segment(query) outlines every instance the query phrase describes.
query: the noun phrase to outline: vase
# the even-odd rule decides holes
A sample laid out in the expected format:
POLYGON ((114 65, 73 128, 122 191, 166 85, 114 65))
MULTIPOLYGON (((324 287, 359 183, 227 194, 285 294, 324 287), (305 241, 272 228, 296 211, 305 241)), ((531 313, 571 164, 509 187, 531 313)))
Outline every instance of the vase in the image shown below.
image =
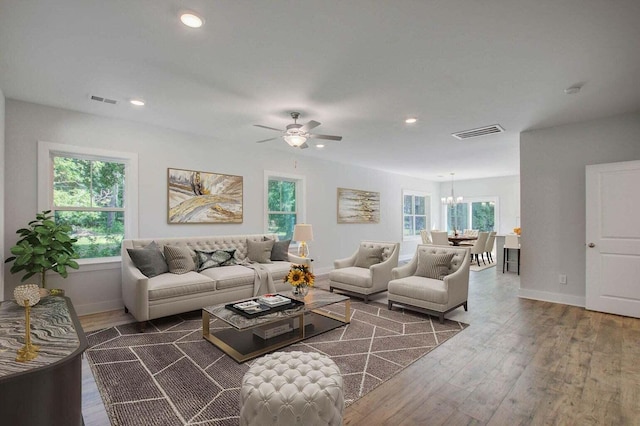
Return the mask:
POLYGON ((299 296, 303 297, 307 295, 309 289, 307 285, 297 285, 299 286, 294 286, 292 293, 297 296, 299 296))

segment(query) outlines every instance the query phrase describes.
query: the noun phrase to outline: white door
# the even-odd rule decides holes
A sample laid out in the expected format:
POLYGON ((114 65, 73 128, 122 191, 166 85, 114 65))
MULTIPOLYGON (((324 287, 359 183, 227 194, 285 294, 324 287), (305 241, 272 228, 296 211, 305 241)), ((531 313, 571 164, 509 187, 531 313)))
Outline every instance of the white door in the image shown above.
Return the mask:
POLYGON ((586 166, 586 309, 640 318, 640 161, 625 162, 586 166))

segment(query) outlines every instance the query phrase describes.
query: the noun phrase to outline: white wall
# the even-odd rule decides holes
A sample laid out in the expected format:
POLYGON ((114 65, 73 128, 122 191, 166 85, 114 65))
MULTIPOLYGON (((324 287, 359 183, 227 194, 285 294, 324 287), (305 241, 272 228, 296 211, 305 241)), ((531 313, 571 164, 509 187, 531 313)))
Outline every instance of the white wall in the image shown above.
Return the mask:
MULTIPOLYGON (((138 153, 139 159, 139 237, 155 237, 263 233, 263 207, 264 169, 306 176, 307 194, 307 209, 306 222, 313 224, 315 241, 309 244, 316 272, 330 271, 334 259, 350 255, 356 248, 359 241, 365 239, 402 241, 402 189, 412 189, 431 193, 435 221, 439 221, 439 184, 414 178, 308 158, 291 150, 277 151, 267 144, 257 145, 253 142, 223 141, 127 121, 111 119, 9 99, 6 104, 6 167, 7 173, 6 198, 11 207, 6 213, 5 228, 10 231, 4 240, 5 251, 16 242, 14 231, 33 218, 37 210, 37 187, 36 164, 37 140, 138 153), (172 167, 241 175, 244 179, 244 222, 240 224, 194 225, 167 225, 167 169, 172 167), (377 224, 336 224, 336 197, 337 187, 343 187, 377 191, 381 192, 381 222, 377 224)), ((53 274, 47 281, 49 287, 64 288, 74 301, 74 305, 81 314, 121 307, 119 264, 105 265, 97 272, 73 272, 66 281, 53 274)), ((402 243, 401 256, 409 256, 414 252, 417 241, 402 243)), ((7 275, 5 294, 12 291, 20 277, 7 275)))
MULTIPOLYGON (((513 228, 519 225, 520 209, 520 176, 506 176, 502 177, 454 181, 454 187, 455 195, 465 198, 484 197, 496 197, 498 201, 497 221, 495 230, 501 235, 513 232, 513 228)), ((451 181, 440 183, 440 192, 445 196, 450 194, 451 188, 451 181)), ((440 225, 440 229, 445 229, 445 218, 442 212, 442 205, 440 208, 442 221, 440 225)))
MULTIPOLYGON (((4 186, 5 176, 4 178, 5 162, 5 98, 1 88, 0 90, 0 261, 4 262, 5 254, 4 245, 1 244, 4 240, 4 217, 5 205, 4 194, 5 196, 4 186)), ((0 268, 0 301, 4 300, 4 268, 0 268)))
MULTIPOLYGON (((520 166, 522 223, 521 284, 520 296, 584 306, 585 292, 585 166, 589 165, 640 159, 640 112, 608 118, 521 133, 520 146, 521 162, 520 166), (567 284, 561 286, 558 282, 558 274, 567 274, 567 284)), ((636 220, 637 212, 629 212, 629 220, 636 220)))

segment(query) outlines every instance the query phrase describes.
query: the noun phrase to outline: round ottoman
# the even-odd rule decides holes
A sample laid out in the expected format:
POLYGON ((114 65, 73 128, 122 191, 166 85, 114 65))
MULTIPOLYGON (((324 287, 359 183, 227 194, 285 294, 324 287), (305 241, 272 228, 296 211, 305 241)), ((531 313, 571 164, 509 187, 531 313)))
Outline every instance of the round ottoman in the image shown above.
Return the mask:
POLYGON ((344 408, 343 381, 338 366, 329 358, 317 353, 295 352, 277 352, 257 359, 243 378, 240 399, 240 425, 342 425, 342 417, 344 408))

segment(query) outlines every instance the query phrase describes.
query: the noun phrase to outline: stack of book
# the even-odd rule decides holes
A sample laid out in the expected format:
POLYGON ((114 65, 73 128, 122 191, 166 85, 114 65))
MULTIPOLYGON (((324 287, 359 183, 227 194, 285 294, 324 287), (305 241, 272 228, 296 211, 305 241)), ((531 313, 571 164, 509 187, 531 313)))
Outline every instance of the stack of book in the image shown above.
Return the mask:
POLYGON ((291 320, 286 322, 254 329, 253 334, 263 339, 267 339, 275 337, 289 332, 293 329, 291 320))
POLYGON ((266 305, 270 307, 274 307, 288 304, 292 301, 290 299, 280 295, 266 294, 258 298, 258 302, 266 305))

